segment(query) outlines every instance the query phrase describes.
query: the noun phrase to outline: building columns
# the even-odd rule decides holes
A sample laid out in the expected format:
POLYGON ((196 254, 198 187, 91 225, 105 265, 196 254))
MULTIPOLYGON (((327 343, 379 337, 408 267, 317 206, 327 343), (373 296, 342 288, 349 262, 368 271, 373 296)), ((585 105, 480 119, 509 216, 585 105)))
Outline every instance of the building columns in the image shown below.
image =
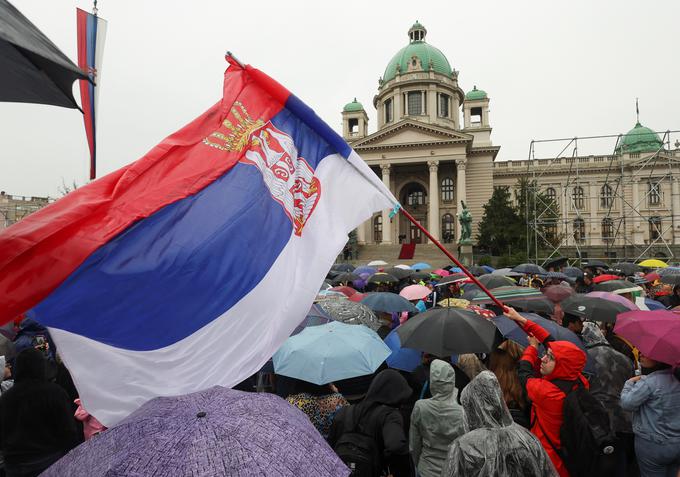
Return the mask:
POLYGON ((438 169, 439 161, 428 161, 429 175, 429 197, 428 226, 430 234, 436 239, 440 240, 440 220, 439 205, 440 203, 439 190, 438 169))
MULTIPOLYGON (((365 230, 367 222, 362 222, 357 228, 357 241, 358 245, 365 245, 366 243, 366 234, 365 230)), ((372 222, 371 220, 371 224, 372 226, 372 222)))
MULTIPOLYGON (((391 235, 392 229, 389 215, 390 211, 386 210, 382 210, 382 244, 392 244, 392 239, 391 235)), ((382 180, 386 187, 391 191, 390 182, 390 174, 391 164, 381 164, 382 180)))
POLYGON ((630 183, 632 188, 632 225, 633 243, 638 244, 643 244, 643 232, 641 228, 641 224, 639 211, 641 207, 642 202, 639 197, 639 185, 640 179, 636 177, 633 177, 630 183))
POLYGON ((673 232, 672 235, 673 244, 680 244, 680 185, 679 178, 673 177, 671 175, 671 216, 673 232))
POLYGON ((589 182, 589 191, 590 225, 590 229, 588 232, 588 243, 591 245, 600 245, 604 243, 601 236, 601 224, 598 223, 597 218, 598 195, 597 184, 593 182, 589 182), (595 238, 596 234, 600 236, 599 244, 595 238))
MULTIPOLYGON (((466 192, 466 159, 458 159, 455 161, 457 170, 456 177, 456 207, 458 216, 462 210, 462 202, 467 201, 466 192)), ((462 227, 456 227, 456 241, 460 240, 460 236, 462 231, 462 227)))

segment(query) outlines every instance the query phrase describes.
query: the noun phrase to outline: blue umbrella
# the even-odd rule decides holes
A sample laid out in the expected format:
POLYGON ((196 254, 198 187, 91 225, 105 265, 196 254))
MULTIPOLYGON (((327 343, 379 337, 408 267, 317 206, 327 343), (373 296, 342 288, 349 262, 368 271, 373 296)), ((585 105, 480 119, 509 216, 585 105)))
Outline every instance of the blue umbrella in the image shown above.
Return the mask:
MULTIPOLYGON (((592 360, 588 354, 582 341, 576 334, 553 321, 542 317, 533 313, 520 313, 522 316, 544 328, 556 341, 568 341, 579 347, 586 354, 587 359, 584 371, 594 375, 594 368, 592 360)), ((503 315, 492 318, 492 320, 504 337, 513 341, 524 347, 529 345, 527 333, 513 321, 503 315)))
POLYGON ((496 270, 492 267, 487 265, 482 265, 482 267, 489 273, 491 273, 496 270))
POLYGON ((274 368, 277 374, 295 378, 319 385, 354 377, 372 374, 391 353, 390 349, 373 330, 361 325, 349 325, 338 322, 332 322, 327 324, 305 328, 302 332, 287 339, 282 346, 273 356, 274 368))
POLYGON ((413 265, 411 265, 411 269, 414 270, 421 270, 432 269, 432 266, 428 264, 423 262, 420 262, 413 265))
POLYGON ((386 337, 384 341, 386 345, 390 348, 392 352, 386 360, 388 367, 408 372, 411 372, 421 364, 422 352, 414 349, 406 348, 402 348, 400 339, 395 328, 386 337))
POLYGON ((375 293, 370 293, 364 298, 360 302, 375 311, 384 312, 404 312, 402 311, 417 313, 418 309, 409 301, 403 297, 395 293, 387 292, 373 292, 375 293))
POLYGON ((662 309, 666 309, 666 308, 663 304, 658 301, 648 298, 644 298, 644 303, 650 311, 662 309))

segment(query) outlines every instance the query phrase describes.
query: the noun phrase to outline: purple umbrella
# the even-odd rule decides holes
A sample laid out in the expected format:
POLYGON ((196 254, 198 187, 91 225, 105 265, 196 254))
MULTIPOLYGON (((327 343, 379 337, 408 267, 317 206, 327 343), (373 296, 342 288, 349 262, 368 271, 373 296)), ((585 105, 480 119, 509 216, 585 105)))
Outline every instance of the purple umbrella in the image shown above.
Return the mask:
POLYGON ((610 292, 600 291, 594 291, 586 294, 585 296, 592 297, 601 298, 610 301, 622 304, 623 305, 631 310, 639 310, 639 307, 625 297, 610 292))
POLYGON ((639 349, 642 354, 654 360, 676 366, 680 365, 680 315, 673 311, 657 310, 655 311, 632 311, 620 314, 615 325, 614 332, 628 340, 639 349))
POLYGON ((229 475, 248 476, 274 475, 281 476, 313 476, 346 477, 350 472, 311 423, 304 413, 277 396, 266 393, 247 393, 216 386, 203 391, 183 396, 154 398, 116 426, 98 435, 75 448, 41 475, 48 476, 94 477, 119 475, 192 476, 208 477, 229 475))

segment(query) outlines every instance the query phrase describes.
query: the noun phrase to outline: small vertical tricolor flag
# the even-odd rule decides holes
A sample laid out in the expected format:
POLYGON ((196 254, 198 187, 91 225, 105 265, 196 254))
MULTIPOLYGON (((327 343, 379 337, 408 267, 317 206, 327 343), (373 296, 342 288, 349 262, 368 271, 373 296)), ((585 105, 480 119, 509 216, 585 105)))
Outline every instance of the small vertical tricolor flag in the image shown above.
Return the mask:
POLYGON ((78 189, 0 233, 0 324, 29 309, 29 315, 49 328, 60 355, 73 376, 85 408, 109 427, 155 396, 184 394, 217 385, 232 386, 259 370, 306 315, 328 270, 347 241, 348 233, 378 211, 398 206, 394 196, 349 145, 294 95, 260 71, 232 60, 226 72, 222 99, 187 126, 165 139, 141 159, 78 189))
POLYGON ((78 65, 82 70, 87 72, 92 81, 80 80, 81 103, 84 116, 85 129, 90 153, 89 179, 93 180, 96 176, 96 135, 97 103, 101 74, 101 68, 107 22, 97 16, 77 8, 77 29, 78 65))

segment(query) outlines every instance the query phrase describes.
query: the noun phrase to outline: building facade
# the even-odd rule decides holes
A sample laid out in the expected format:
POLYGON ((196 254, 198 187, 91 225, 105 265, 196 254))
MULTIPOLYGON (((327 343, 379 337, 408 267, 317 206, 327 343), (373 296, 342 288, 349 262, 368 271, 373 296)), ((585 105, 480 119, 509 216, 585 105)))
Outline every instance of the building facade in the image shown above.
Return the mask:
POLYGON ((45 197, 29 197, 6 194, 4 191, 0 191, 0 230, 9 226, 54 201, 55 200, 45 197))
MULTIPOLYGON (((493 191, 493 162, 500 148, 491 142, 491 127, 488 114, 489 98, 485 92, 475 87, 465 95, 458 81, 458 71, 454 70, 443 53, 426 42, 426 29, 417 22, 408 30, 409 42, 389 61, 372 102, 378 113, 377 132, 368 135, 368 117, 362 104, 354 100, 343 108, 343 136, 419 222, 425 226, 434 237, 448 243, 455 242, 461 233, 456 217, 463 201, 475 218, 479 218, 493 191)), ((357 229, 358 244, 393 244, 405 242, 423 243, 427 241, 417 228, 398 215, 391 219, 386 211, 376 215, 357 229)), ((473 228, 473 237, 476 232, 476 224, 473 228)))

